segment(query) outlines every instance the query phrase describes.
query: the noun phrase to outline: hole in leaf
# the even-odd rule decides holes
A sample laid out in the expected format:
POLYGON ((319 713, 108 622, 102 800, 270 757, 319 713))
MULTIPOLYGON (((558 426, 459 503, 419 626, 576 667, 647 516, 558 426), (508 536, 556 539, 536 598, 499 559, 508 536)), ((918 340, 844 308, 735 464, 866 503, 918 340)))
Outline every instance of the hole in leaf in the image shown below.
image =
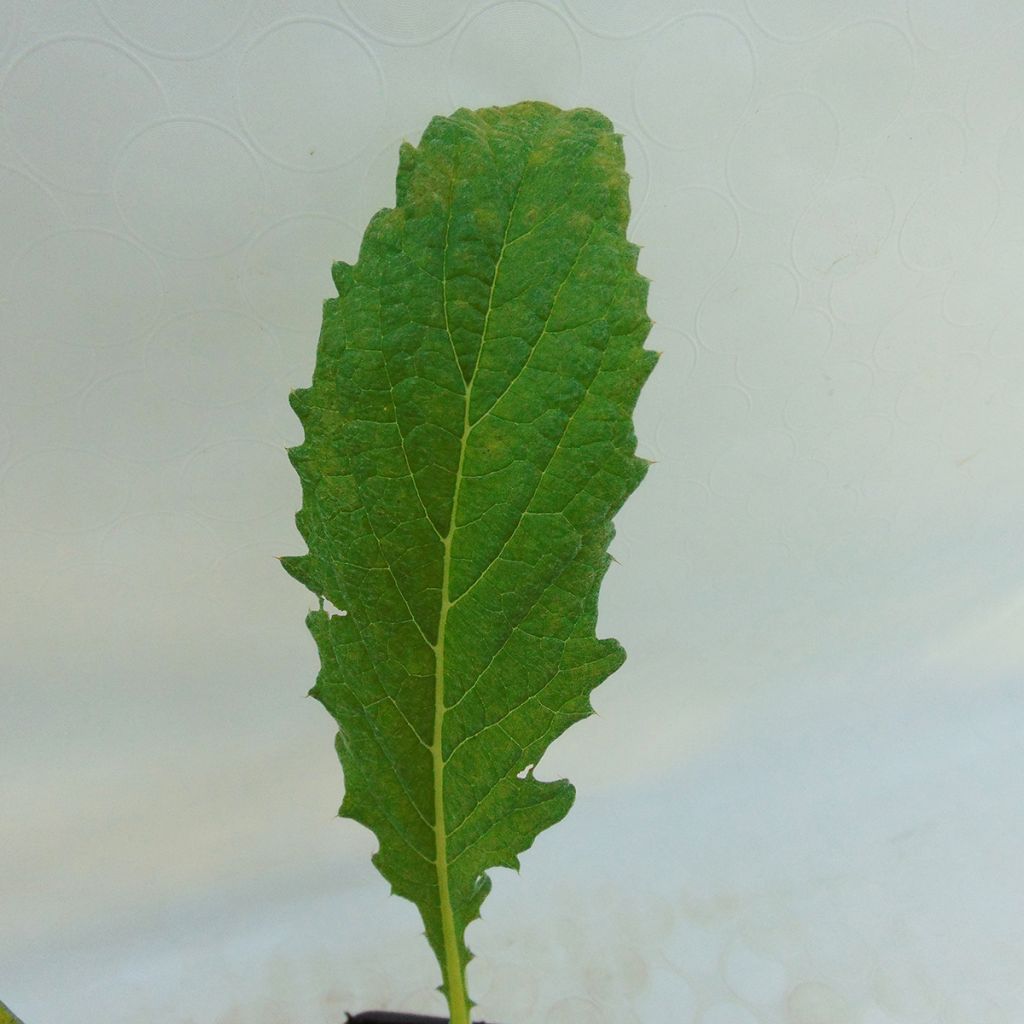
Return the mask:
POLYGON ((348 615, 347 610, 339 609, 323 596, 320 596, 319 601, 321 611, 325 611, 331 616, 339 616, 344 617, 348 615))

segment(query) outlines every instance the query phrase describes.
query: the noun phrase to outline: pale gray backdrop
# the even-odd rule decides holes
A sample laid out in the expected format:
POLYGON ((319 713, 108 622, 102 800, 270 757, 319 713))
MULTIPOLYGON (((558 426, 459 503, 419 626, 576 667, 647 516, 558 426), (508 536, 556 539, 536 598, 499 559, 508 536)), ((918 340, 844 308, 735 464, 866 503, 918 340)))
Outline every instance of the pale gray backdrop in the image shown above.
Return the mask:
POLYGON ((571 819, 539 840, 518 877, 503 871, 469 942, 480 953, 469 974, 482 1016, 509 1024, 1016 1024, 1024 1018, 1024 698, 1024 469, 1024 60, 1024 13, 1013 0, 705 0, 401 0, 0 0, 0 519, 2 715, 0 719, 0 995, 33 1024, 327 1024, 360 1007, 440 1009, 434 967, 415 916, 370 868, 371 836, 331 817, 342 795, 328 716, 305 695, 317 665, 302 619, 311 598, 273 560, 302 549, 291 518, 300 496, 283 448, 299 439, 286 392, 308 382, 331 259, 353 259, 362 225, 392 198, 397 148, 438 112, 529 98, 601 108, 625 135, 642 269, 651 277, 652 346, 665 352, 637 411, 641 451, 658 462, 621 517, 602 605, 602 632, 622 638, 630 661, 595 697, 600 714, 559 741, 539 771, 573 778, 580 794, 571 819))

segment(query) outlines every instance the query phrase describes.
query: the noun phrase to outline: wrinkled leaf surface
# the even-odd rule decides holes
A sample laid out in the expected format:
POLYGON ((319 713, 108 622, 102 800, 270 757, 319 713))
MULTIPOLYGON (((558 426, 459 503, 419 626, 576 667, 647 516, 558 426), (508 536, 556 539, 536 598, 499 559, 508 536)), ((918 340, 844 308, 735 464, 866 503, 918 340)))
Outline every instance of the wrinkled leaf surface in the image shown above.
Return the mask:
POLYGON ((531 772, 550 742, 591 711, 589 694, 625 657, 616 640, 595 638, 598 590, 607 566, 613 515, 644 475, 646 463, 635 456, 632 408, 656 357, 645 348, 647 281, 636 272, 637 248, 627 241, 628 197, 621 139, 600 113, 527 103, 435 118, 417 147, 401 147, 396 208, 379 211, 367 228, 356 265, 334 265, 338 297, 326 302, 312 386, 291 395, 306 437, 289 455, 302 481, 303 505, 296 519, 310 553, 283 560, 288 571, 338 610, 314 610, 307 619, 323 664, 313 692, 335 719, 346 790, 341 812, 371 828, 380 841, 374 862, 396 892, 417 904, 442 970, 454 1022, 466 1013, 464 933, 489 889, 487 868, 518 865, 518 855, 569 810, 575 792, 568 781, 542 781, 531 772))

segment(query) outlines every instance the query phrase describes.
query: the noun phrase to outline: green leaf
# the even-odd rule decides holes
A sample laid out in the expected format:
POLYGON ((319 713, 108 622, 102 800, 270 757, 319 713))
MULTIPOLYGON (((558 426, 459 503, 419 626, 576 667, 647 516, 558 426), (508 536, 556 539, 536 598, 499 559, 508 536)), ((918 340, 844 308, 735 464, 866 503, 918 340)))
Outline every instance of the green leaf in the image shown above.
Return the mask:
POLYGON ((636 456, 631 410, 657 356, 645 349, 647 280, 636 272, 637 248, 626 240, 629 205, 621 139, 603 115, 531 102, 432 119, 418 147, 401 147, 396 208, 381 210, 369 223, 356 264, 333 267, 339 297, 326 302, 312 387, 291 394, 306 437, 289 455, 302 483, 303 504, 296 520, 310 553, 283 560, 286 569, 322 599, 308 620, 323 666, 312 693, 336 719, 346 791, 340 813, 369 826, 380 840, 374 862, 396 893, 416 903, 440 964, 453 1024, 468 1021, 465 932, 490 888, 487 868, 519 866, 518 855, 568 812, 575 793, 569 781, 540 781, 531 770, 557 735, 592 712, 589 692, 621 664, 625 655, 616 640, 595 638, 598 589, 607 567, 613 515, 642 478, 648 464, 636 456))
POLYGON ((23 1024, 8 1007, 0 1000, 0 1024, 23 1024))

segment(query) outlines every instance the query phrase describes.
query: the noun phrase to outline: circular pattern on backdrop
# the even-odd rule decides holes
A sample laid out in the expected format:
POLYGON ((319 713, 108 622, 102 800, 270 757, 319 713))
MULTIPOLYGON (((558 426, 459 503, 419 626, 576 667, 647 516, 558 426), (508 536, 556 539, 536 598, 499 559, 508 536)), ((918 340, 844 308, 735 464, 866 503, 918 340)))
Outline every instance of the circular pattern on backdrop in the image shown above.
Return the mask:
POLYGON ((731 500, 742 500, 748 498, 761 487, 784 476, 786 470, 796 455, 796 444, 791 434, 784 430, 761 426, 756 430, 738 434, 713 463, 708 478, 709 487, 713 495, 731 500))
POLYGON ((223 255, 252 235, 264 194, 264 182, 255 155, 238 135, 217 123, 196 119, 173 119, 150 125, 131 140, 120 155, 114 178, 115 199, 124 221, 143 242, 165 255, 191 259, 223 255))
POLYGON ((745 1007, 736 1003, 719 1002, 703 1011, 699 1019, 699 1024, 758 1024, 757 1018, 745 1007))
POLYGON ((714 278, 730 260, 739 243, 739 222, 734 208, 726 196, 709 188, 688 187, 669 194, 659 203, 650 202, 631 233, 642 248, 640 255, 640 271, 652 279, 649 301, 649 311, 652 318, 669 326, 683 327, 714 278), (678 245, 681 238, 690 240, 686 247, 678 245))
POLYGON ((567 108, 575 105, 582 76, 582 58, 578 40, 570 25, 562 15, 532 0, 509 0, 484 8, 465 24, 453 47, 447 74, 449 98, 454 106, 477 107, 512 104, 529 97, 545 100, 567 108))
POLYGON ((903 188, 907 190, 920 190, 922 185, 935 177, 957 173, 962 167, 966 152, 966 139, 963 124, 945 112, 928 111, 911 114, 901 120, 887 131, 873 163, 873 172, 892 188, 903 188))
POLYGON ((281 369, 280 351, 276 338, 251 316, 228 308, 207 308, 187 311, 161 324, 153 334, 146 356, 146 376, 170 397, 191 407, 215 408, 249 400, 262 392, 281 369))
POLYGON ((844 11, 841 5, 823 3, 819 0, 790 0, 786 3, 766 4, 746 0, 745 4, 751 20, 767 35, 775 40, 787 43, 803 42, 828 32, 843 15, 844 11))
POLYGON ((706 482, 706 476, 715 458, 727 449, 734 438, 751 432, 752 406, 749 395, 740 387, 727 384, 703 385, 691 382, 679 390, 679 400, 662 410, 658 418, 654 438, 655 446, 664 461, 675 465, 682 474, 706 482), (688 445, 684 439, 698 436, 703 440, 700 446, 688 445))
POLYGON ((1014 120, 1007 130, 999 149, 997 160, 998 173, 1004 183, 1014 186, 1021 181, 1021 176, 1024 172, 1024 115, 1014 120))
POLYGON ((36 451, 12 464, 0 480, 0 513, 6 526, 37 532, 66 533, 82 532, 108 525, 120 516, 127 504, 129 488, 122 468, 112 461, 94 453, 75 449, 56 448, 36 451))
POLYGON ((333 169, 357 158, 375 137, 386 111, 385 81, 371 49, 344 27, 323 19, 299 18, 277 23, 254 40, 243 54, 237 73, 237 101, 243 125, 254 146, 268 158, 287 168, 303 171, 320 171, 333 169))
POLYGON ((962 329, 951 323, 941 312, 939 296, 930 295, 907 304, 882 326, 875 341, 872 360, 883 372, 903 376, 908 376, 919 372, 933 363, 937 359, 967 350, 970 336, 962 329))
POLYGON ((166 510, 128 515, 121 518, 106 531, 98 541, 97 554, 100 560, 122 572, 129 573, 137 580, 157 583, 161 589, 184 589, 199 575, 208 571, 222 555, 221 542, 211 527, 186 513, 166 510))
POLYGON ((629 192, 632 218, 638 216, 645 207, 650 191, 651 180, 650 159, 642 137, 616 124, 616 131, 622 136, 626 170, 629 177, 629 192))
POLYGON ((208 446, 194 453, 183 466, 183 490, 192 510, 201 515, 229 522, 243 522, 261 519, 297 505, 297 481, 283 448, 255 439, 236 439, 208 446))
POLYGON ((143 371, 133 370, 110 375, 93 384, 82 398, 79 416, 79 429, 95 448, 110 457, 146 463, 159 462, 183 456, 208 440, 210 424, 208 418, 198 415, 195 408, 176 401, 160 386, 153 383, 143 371))
POLYGON ((845 996, 832 986, 818 982, 806 982, 797 986, 789 993, 786 1002, 788 1020, 794 1024, 819 1024, 826 1021, 830 1024, 851 1024, 860 1017, 845 996))
POLYGON ((722 973, 726 984, 736 996, 756 1005, 775 1004, 785 996, 787 986, 786 967, 776 958, 754 950, 742 942, 735 942, 724 958, 722 973))
POLYGON ((829 306, 835 318, 851 325, 877 324, 896 314, 907 302, 907 298, 919 284, 919 275, 908 267, 898 254, 895 245, 888 243, 878 257, 847 276, 833 280, 829 296, 829 306))
POLYGON ((781 328, 792 316, 799 300, 800 290, 795 274, 783 264, 764 262, 731 263, 716 280, 702 300, 697 316, 698 337, 710 350, 736 354, 759 346, 774 332, 781 328))
MULTIPOLYGON (((304 543, 297 534, 289 538, 283 550, 272 546, 282 541, 269 538, 265 532, 261 532, 261 541, 232 548, 210 563, 211 575, 209 582, 214 594, 231 595, 231 611, 241 615, 241 620, 266 635, 266 630, 276 630, 280 623, 281 595, 295 585, 282 569, 277 557, 280 553, 296 551, 304 543)), ((359 969, 360 984, 374 983, 373 967, 366 966, 359 969)), ((393 991, 386 978, 381 980, 380 993, 386 993, 393 991)), ((305 595, 311 608, 317 600, 311 592, 305 595)), ((365 1002, 376 1002, 381 996, 368 993, 365 1002)), ((353 996, 353 1001, 364 1001, 353 996)))
POLYGON ((965 171, 957 175, 938 180, 923 191, 908 213, 901 229, 899 240, 900 253, 910 268, 922 270, 936 270, 957 262, 979 242, 995 220, 999 204, 998 188, 987 175, 974 171, 965 171))
POLYGON ((562 1000, 550 1006, 545 1017, 545 1024, 612 1024, 611 1016, 592 1000, 579 997, 574 997, 562 1000))
POLYGON ((989 341, 989 351, 993 357, 1000 361, 1007 360, 1024 360, 1024 347, 1020 345, 1020 340, 1024 335, 1024 316, 1017 314, 1008 317, 1000 321, 992 331, 989 341))
POLYGON ((166 100, 158 80, 133 54, 116 44, 87 37, 67 36, 40 43, 22 54, 14 63, 0 88, 0 104, 14 148, 41 179, 72 192, 97 193, 108 188, 117 150, 134 131, 166 112, 166 100))
POLYGON ((902 422, 933 430, 947 419, 951 410, 963 407, 965 396, 975 396, 974 386, 982 371, 982 359, 974 352, 961 352, 934 357, 902 387, 896 399, 896 415, 902 422))
MULTIPOLYGON (((609 3, 605 0, 565 0, 565 5, 573 19, 589 33, 603 38, 622 39, 634 37, 649 31, 679 11, 680 3, 671 9, 661 0, 635 0, 627 4, 609 3)), ((696 6, 696 0, 689 0, 686 6, 696 6)))
MULTIPOLYGON (((691 918, 689 910, 690 898, 687 893, 679 901, 683 912, 677 910, 672 929, 660 949, 661 956, 672 969, 682 974, 713 976, 718 972, 719 949, 722 943, 721 927, 708 921, 706 926, 691 918)), ((703 511, 707 503, 707 492, 704 484, 691 480, 679 479, 681 487, 688 485, 690 494, 705 493, 693 506, 695 511, 703 511)), ((695 516, 687 516, 682 521, 697 523, 699 519, 695 516)), ((684 499, 681 507, 689 509, 689 503, 684 499)), ((701 914, 701 919, 710 918, 710 915, 701 914)))
POLYGON ((307 355, 307 363, 294 373, 289 368, 276 374, 269 382, 276 386, 270 393, 266 387, 253 397, 216 408, 216 414, 209 417, 211 425, 210 443, 240 438, 256 438, 274 445, 281 449, 302 443, 303 431, 301 423, 288 407, 288 390, 295 387, 307 386, 312 374, 312 363, 315 357, 316 339, 307 335, 300 338, 302 351, 307 355))
POLYGON ((975 0, 968 4, 954 4, 936 3, 931 0, 907 0, 907 13, 911 27, 915 35, 926 48, 943 52, 956 52, 969 51, 973 53, 987 52, 991 45, 1008 27, 1007 13, 1017 13, 1020 7, 1012 0, 975 0))
POLYGON ((1024 65, 1019 58, 1024 25, 1017 25, 1004 41, 1003 45, 986 54, 986 60, 975 68, 968 82, 962 110, 966 121, 979 137, 993 137, 1008 126, 1010 122, 1024 110, 1024 65))
POLYGON ((250 245, 244 259, 242 275, 242 292, 256 315, 276 326, 315 334, 319 328, 324 300, 338 295, 331 274, 332 263, 340 259, 352 262, 358 256, 360 233, 339 219, 323 214, 298 214, 283 219, 264 230, 250 245))
MULTIPOLYGON (((500 1001, 504 1018, 524 1021, 536 1018, 540 980, 536 971, 530 969, 529 965, 502 957, 495 957, 499 961, 490 965, 490 969, 484 977, 478 972, 473 982, 480 994, 481 1001, 494 1002, 500 1001)), ((428 999, 421 999, 409 1004, 417 1013, 431 1004, 428 999)))
POLYGON ((874 373, 868 364, 854 360, 837 360, 829 364, 828 374, 797 383, 787 390, 783 419, 787 429, 803 435, 814 435, 843 423, 863 412, 874 384, 874 373))
POLYGON ((659 364, 671 369, 671 377, 673 388, 685 383, 693 373, 698 359, 697 342, 688 334, 659 322, 654 324, 645 346, 661 353, 659 364))
POLYGON ((943 315, 953 323, 962 326, 990 324, 999 318, 1005 310, 1017 304, 1020 287, 1020 273, 1015 251, 1010 247, 986 245, 963 261, 957 268, 943 293, 942 302, 943 315))
POLYGON ((396 201, 396 179, 400 151, 402 144, 418 138, 423 126, 419 125, 391 138, 387 143, 364 160, 364 171, 361 179, 359 208, 372 211, 394 206, 396 201))
POLYGON ((5 462, 10 452, 13 443, 11 432, 4 422, 0 420, 0 467, 5 462))
POLYGON ((100 12, 111 28, 137 49, 151 55, 167 59, 186 60, 207 56, 226 46, 241 28, 253 5, 253 0, 182 0, 169 4, 141 4, 133 0, 95 0, 100 12))
POLYGON ((3 382, 3 405, 35 408, 56 402, 64 402, 78 394, 90 383, 95 367, 95 350, 90 346, 71 345, 54 338, 21 338, 18 332, 9 332, 0 346, 0 378, 3 382))
POLYGON ((52 195, 37 182, 24 174, 4 166, 0 166, 0 235, 3 239, 0 261, 5 265, 33 241, 58 229, 62 220, 60 209, 52 195))
POLYGON ((779 385, 804 379, 821 370, 825 364, 833 334, 833 324, 829 317, 820 310, 805 306, 794 309, 791 316, 768 332, 761 343, 737 352, 735 372, 736 380, 744 387, 759 389, 774 389, 779 385))
POLYGON ((895 414, 894 410, 885 415, 872 413, 857 416, 837 425, 821 437, 822 445, 820 453, 830 467, 840 468, 846 479, 855 479, 868 472, 882 461, 884 455, 893 442, 895 414))
POLYGON ((8 50, 16 42, 21 22, 21 5, 19 0, 9 0, 4 5, 0 6, 0 58, 5 57, 8 50))
POLYGON ((865 21, 842 28, 827 37, 822 43, 811 73, 812 90, 830 105, 847 139, 860 141, 875 135, 896 119, 910 91, 914 73, 914 56, 911 41, 901 29, 889 22, 865 21))
MULTIPOLYGON (((104 679, 104 693, 113 700, 118 672, 111 673, 111 667, 127 657, 128 644, 136 643, 135 651, 151 647, 152 635, 144 631, 134 617, 137 606, 127 578, 124 573, 83 554, 81 544, 56 569, 33 574, 33 585, 26 603, 33 609, 46 609, 43 614, 36 612, 25 625, 32 651, 32 669, 37 679, 73 678, 80 681, 104 679), (59 614, 60 642, 52 642, 52 626, 43 618, 59 614)), ((95 698, 84 697, 76 687, 74 710, 95 707, 95 698)), ((132 668, 144 677, 147 669, 136 663, 132 668)), ((124 714, 124 705, 118 700, 119 713, 124 714)))
POLYGON ((153 325, 164 299, 164 286, 156 263, 139 245, 119 235, 102 230, 87 228, 60 231, 38 240, 22 253, 13 270, 13 304, 34 337, 87 347, 118 345, 141 336, 153 325))
POLYGON ((830 184, 827 189, 802 215, 795 228, 792 243, 793 263, 806 278, 838 278, 851 273, 876 258, 892 227, 895 215, 893 200, 887 188, 880 182, 865 178, 855 178, 830 184))
POLYGON ((640 1021, 654 1021, 664 1014, 666 1008, 671 1007, 672 1017, 672 1024, 689 1024, 694 1019, 698 998, 693 987, 685 977, 673 969, 656 964, 651 970, 648 983, 640 996, 632 1001, 632 1008, 640 1021))
POLYGON ((741 117, 753 93, 755 77, 754 51, 750 40, 742 28, 730 20, 716 15, 694 14, 685 16, 662 28, 645 52, 634 77, 633 96, 637 120, 650 137, 668 148, 683 149, 706 147, 716 144, 727 129, 741 117))
POLYGON ((441 38, 453 29, 465 15, 469 5, 468 0, 435 0, 428 4, 420 0, 393 0, 389 3, 375 4, 360 3, 356 0, 339 0, 339 6, 358 27, 372 37, 393 46, 413 46, 424 45, 441 38))
MULTIPOLYGON (((897 959, 887 959, 876 967, 870 981, 871 991, 878 1006, 884 1009, 888 1020, 894 1019, 889 1014, 895 1015, 897 1020, 926 1020, 946 1016, 937 1005, 937 994, 934 983, 927 969, 911 960, 901 957, 897 959)), ((977 1019, 986 1020, 980 1013, 977 1019)))
POLYGON ((739 202, 753 209, 767 212, 784 208, 795 209, 806 203, 809 192, 826 179, 836 159, 839 129, 835 114, 820 97, 809 93, 788 93, 767 98, 758 103, 750 118, 739 127, 730 145, 726 160, 726 175, 731 191, 739 202))

